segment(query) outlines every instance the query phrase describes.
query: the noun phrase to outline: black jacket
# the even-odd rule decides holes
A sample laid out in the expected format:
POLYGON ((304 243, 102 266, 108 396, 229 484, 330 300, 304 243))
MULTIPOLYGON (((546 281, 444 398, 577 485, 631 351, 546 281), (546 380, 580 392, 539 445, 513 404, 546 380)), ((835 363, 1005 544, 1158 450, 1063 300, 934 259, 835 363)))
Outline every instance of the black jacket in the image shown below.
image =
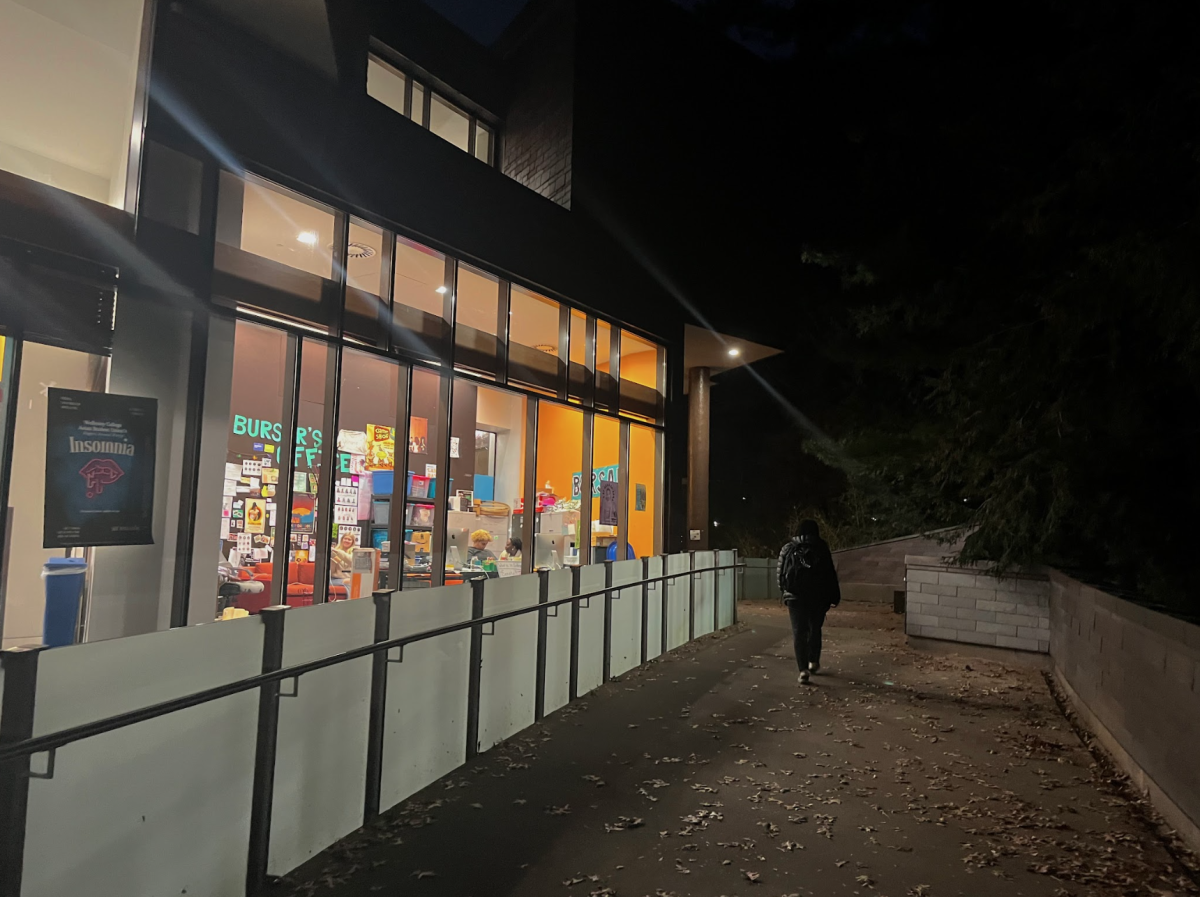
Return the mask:
POLYGON ((836 569, 828 545, 820 537, 803 534, 785 543, 780 552, 777 568, 780 590, 786 602, 789 598, 797 598, 807 604, 837 606, 841 601, 840 589, 836 569), (785 557, 792 548, 807 547, 811 567, 800 580, 801 585, 795 590, 800 594, 791 594, 783 582, 785 557))

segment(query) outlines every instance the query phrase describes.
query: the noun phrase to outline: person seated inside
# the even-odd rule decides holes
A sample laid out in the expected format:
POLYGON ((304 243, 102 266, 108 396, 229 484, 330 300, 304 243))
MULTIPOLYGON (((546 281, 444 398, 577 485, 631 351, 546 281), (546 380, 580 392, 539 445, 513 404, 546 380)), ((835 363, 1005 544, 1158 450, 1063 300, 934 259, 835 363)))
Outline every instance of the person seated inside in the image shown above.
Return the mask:
POLYGON ((332 549, 330 559, 330 579, 332 584, 344 585, 351 574, 353 551, 356 546, 356 538, 354 534, 348 532, 343 534, 337 545, 332 549))
POLYGON ((468 550, 467 562, 470 567, 477 559, 481 567, 486 560, 496 560, 496 555, 486 547, 492 540, 491 534, 485 530, 479 529, 471 533, 470 537, 472 545, 468 550))
POLYGON ((521 539, 517 537, 512 537, 507 540, 504 556, 510 559, 517 559, 521 558, 523 543, 521 539))

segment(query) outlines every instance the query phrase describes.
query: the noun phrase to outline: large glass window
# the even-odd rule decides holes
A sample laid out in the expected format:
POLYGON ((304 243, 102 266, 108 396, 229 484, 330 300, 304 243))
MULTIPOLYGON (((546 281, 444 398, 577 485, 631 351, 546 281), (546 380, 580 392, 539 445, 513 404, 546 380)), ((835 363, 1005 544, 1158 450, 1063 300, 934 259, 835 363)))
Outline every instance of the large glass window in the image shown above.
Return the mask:
POLYGON ((501 309, 501 286, 499 278, 459 262, 456 286, 455 367, 493 376, 498 373, 501 347, 504 333, 501 309))
POLYGON ((596 324, 595 349, 595 407, 600 410, 616 412, 619 393, 617 377, 619 366, 619 360, 615 351, 617 347, 613 329, 609 323, 597 319, 596 324))
MULTIPOLYGON (((288 560, 287 550, 275 551, 288 543, 288 525, 281 525, 277 504, 287 494, 288 478, 295 484, 292 510, 305 507, 304 495, 315 496, 316 488, 308 476, 314 472, 305 455, 292 477, 292 461, 285 457, 288 442, 285 428, 291 409, 295 340, 283 331, 238 320, 234 338, 229 423, 222 494, 222 514, 220 522, 221 566, 218 575, 218 614, 226 607, 236 607, 254 613, 274 603, 273 595, 280 594, 288 560)), ((301 550, 309 551, 316 532, 311 515, 292 531, 298 534, 306 528, 309 535, 299 542, 301 550)), ((312 604, 311 590, 303 602, 298 595, 292 597, 292 604, 312 604)), ((315 512, 315 498, 309 506, 315 512)))
POLYGON ((330 330, 336 320, 336 306, 340 297, 338 285, 334 280, 335 258, 341 258, 344 235, 343 216, 324 205, 292 191, 251 176, 242 179, 228 172, 221 172, 218 206, 213 291, 229 303, 266 310, 330 330))
POLYGON ((435 528, 444 518, 437 508, 445 506, 444 496, 448 493, 445 472, 441 470, 444 432, 446 427, 442 378, 428 370, 414 368, 412 375, 411 402, 405 483, 403 588, 422 588, 442 584, 444 565, 444 539, 434 538, 435 528))
POLYGON ((623 534, 624 503, 624 484, 620 482, 620 441, 621 423, 617 419, 598 414, 594 416, 591 497, 591 530, 592 562, 597 563, 607 560, 620 560, 636 557, 627 551, 625 559, 619 556, 619 543, 623 534), (617 484, 615 492, 604 486, 605 481, 617 484))
POLYGON ((6 86, 0 93, 0 168, 111 206, 124 207, 144 0, 107 0, 100 10, 94 0, 44 3, 26 2, 0 2, 0 83, 6 86))
POLYGON ((519 565, 489 563, 519 558, 525 548, 521 520, 525 480, 526 397, 456 377, 453 388, 450 454, 450 486, 446 498, 446 574, 448 583, 487 574, 512 575, 520 572, 519 565))
POLYGON ((492 133, 487 127, 477 123, 475 133, 475 157, 481 161, 491 165, 492 159, 492 133))
POLYGON ((373 54, 368 57, 367 94, 400 114, 406 114, 405 101, 406 103, 407 76, 373 54))
POLYGON ((629 552, 634 558, 661 554, 663 525, 661 494, 662 466, 661 435, 659 431, 635 424, 629 424, 629 459, 627 528, 629 552))
POLYGON ((349 224, 349 240, 347 249, 345 311, 343 328, 346 335, 369 343, 381 349, 387 349, 387 318, 388 272, 384 264, 384 232, 379 227, 352 218, 349 224))
POLYGON ((580 516, 581 498, 580 486, 583 445, 584 413, 578 409, 548 401, 540 401, 538 406, 537 437, 534 557, 533 562, 537 568, 586 563, 587 552, 579 544, 582 532, 580 516))
POLYGON ((336 216, 329 207, 287 189, 251 176, 242 179, 228 172, 222 172, 217 237, 220 243, 327 280, 332 277, 336 216))
POLYGON ((414 81, 412 85, 412 113, 411 117, 414 122, 421 126, 425 126, 425 112, 426 92, 424 86, 418 82, 414 81))
POLYGON ((662 417, 662 410, 665 379, 665 351, 658 345, 623 329, 620 342, 620 406, 623 413, 651 421, 656 421, 662 417))
POLYGON ((558 395, 564 384, 565 371, 566 335, 562 329, 559 303, 514 285, 511 290, 509 323, 508 376, 510 382, 558 395))
POLYGON ((477 112, 468 112, 458 104, 427 88, 400 67, 371 53, 368 60, 366 89, 369 95, 400 114, 409 117, 415 124, 427 128, 443 139, 487 164, 495 165, 495 128, 480 121, 477 112))
POLYGON ((430 112, 430 131, 465 151, 469 150, 471 129, 471 120, 469 116, 447 100, 435 93, 432 97, 430 112))
POLYGON ((446 257, 439 252, 398 236, 395 240, 395 270, 393 300, 393 346, 402 351, 424 357, 440 358, 447 354, 449 341, 451 300, 446 257))
MULTIPOLYGON (((337 519, 323 503, 325 495, 333 495, 326 480, 337 465, 325 463, 334 459, 328 445, 327 407, 332 400, 336 348, 317 340, 303 339, 301 349, 301 359, 291 460, 292 498, 290 513, 275 530, 275 501, 268 506, 268 528, 276 532, 274 557, 285 576, 285 595, 289 603, 306 604, 346 598, 348 594, 342 582, 329 582, 331 548, 330 533, 336 534, 337 519), (320 586, 321 577, 325 578, 325 587, 320 586)), ((262 498, 278 500, 280 487, 262 483, 262 498)), ((282 476, 287 470, 286 463, 276 476, 282 476)))
POLYGON ((593 392, 593 349, 588 342, 588 316, 573 308, 570 313, 569 338, 569 396, 572 400, 587 405, 591 403, 593 392))
MULTIPOLYGON (((402 441, 406 416, 407 368, 395 362, 369 354, 348 349, 343 352, 339 411, 338 415, 336 483, 334 492, 335 546, 330 565, 331 582, 345 584, 347 553, 354 545, 378 551, 379 588, 395 588, 398 581, 390 573, 401 569, 404 554, 403 493, 396 491, 397 430, 402 441)), ((398 478, 401 490, 406 486, 406 477, 398 478)), ((400 444, 400 459, 404 458, 404 444, 400 444)))

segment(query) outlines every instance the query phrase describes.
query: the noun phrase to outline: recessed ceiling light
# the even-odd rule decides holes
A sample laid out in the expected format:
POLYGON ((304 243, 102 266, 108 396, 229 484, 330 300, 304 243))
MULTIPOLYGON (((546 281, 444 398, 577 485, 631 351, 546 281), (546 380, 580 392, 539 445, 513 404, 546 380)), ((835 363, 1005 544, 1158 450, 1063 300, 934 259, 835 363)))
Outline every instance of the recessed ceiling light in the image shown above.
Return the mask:
POLYGON ((736 357, 741 354, 741 350, 735 347, 728 350, 728 355, 731 357, 736 357))
POLYGON ((309 231, 299 233, 296 240, 306 245, 312 246, 316 244, 318 240, 318 237, 316 233, 309 231))
POLYGON ((448 291, 446 286, 440 286, 434 291, 440 294, 444 294, 448 291))

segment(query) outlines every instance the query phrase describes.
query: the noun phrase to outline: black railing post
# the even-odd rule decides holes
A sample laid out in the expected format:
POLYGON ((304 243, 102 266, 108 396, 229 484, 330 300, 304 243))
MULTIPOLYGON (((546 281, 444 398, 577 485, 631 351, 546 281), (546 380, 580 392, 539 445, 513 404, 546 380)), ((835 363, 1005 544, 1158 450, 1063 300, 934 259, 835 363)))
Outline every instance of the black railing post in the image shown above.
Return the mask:
POLYGON ((613 593, 611 588, 613 581, 613 561, 604 561, 605 575, 603 638, 602 681, 606 683, 610 680, 611 668, 612 633, 612 609, 613 593))
POLYGON ((712 575, 713 597, 713 632, 717 632, 720 628, 720 615, 719 611, 720 601, 720 581, 721 573, 718 569, 720 565, 719 560, 720 550, 713 550, 713 570, 712 575))
MULTIPOLYGON (((22 882, 31 758, 25 754, 0 763, 0 897, 20 897, 22 882)), ((39 654, 43 646, 27 646, 0 651, 0 665, 4 671, 2 704, 0 708, 0 748, 32 738, 39 654)))
MULTIPOLYGON (((578 600, 570 601, 571 613, 569 688, 569 700, 574 701, 578 696, 578 685, 580 650, 580 609, 578 600)), ((571 568, 572 584, 572 596, 579 596, 581 588, 581 569, 578 565, 571 568)))
POLYGON ((738 564, 738 550, 734 548, 733 555, 733 561, 734 567, 732 572, 734 577, 732 616, 732 624, 736 625, 738 621, 738 603, 742 582, 742 571, 738 564))
POLYGON ((688 637, 689 642, 695 639, 695 606, 696 602, 695 573, 696 552, 693 550, 689 552, 689 572, 688 576, 689 586, 689 604, 688 637))
POLYGON ((539 601, 538 622, 535 689, 535 721, 539 721, 544 717, 547 657, 548 621, 548 610, 544 605, 549 601, 549 570, 539 570, 537 574, 539 578, 539 601))
POLYGON ((665 655, 668 651, 669 621, 669 597, 671 580, 667 578, 669 567, 669 554, 662 554, 661 559, 661 573, 663 577, 660 583, 661 593, 661 610, 660 655, 665 655))
MULTIPOLYGON (((275 680, 260 686, 260 692, 249 828, 246 894, 251 897, 261 894, 267 883, 268 866, 279 721, 280 682, 275 680)), ((287 604, 263 608, 259 615, 264 627, 261 673, 275 673, 283 667, 285 613, 288 609, 287 604)))
MULTIPOLYGON (((477 622, 471 628, 468 691, 466 759, 470 760, 478 754, 482 664, 483 625, 477 622)), ((472 599, 472 620, 478 620, 484 616, 484 591, 486 579, 479 578, 471 581, 472 599)))
POLYGON ((642 557, 642 577, 643 583, 641 592, 640 647, 640 664, 645 664, 648 659, 648 623, 649 579, 650 557, 642 557))
MULTIPOLYGON (((371 687, 369 709, 369 723, 366 762, 366 774, 363 821, 365 825, 377 817, 380 810, 387 686, 388 651, 377 651, 372 656, 371 687)), ((376 591, 373 595, 375 610, 374 643, 380 643, 389 640, 391 625, 391 591, 376 591)))

